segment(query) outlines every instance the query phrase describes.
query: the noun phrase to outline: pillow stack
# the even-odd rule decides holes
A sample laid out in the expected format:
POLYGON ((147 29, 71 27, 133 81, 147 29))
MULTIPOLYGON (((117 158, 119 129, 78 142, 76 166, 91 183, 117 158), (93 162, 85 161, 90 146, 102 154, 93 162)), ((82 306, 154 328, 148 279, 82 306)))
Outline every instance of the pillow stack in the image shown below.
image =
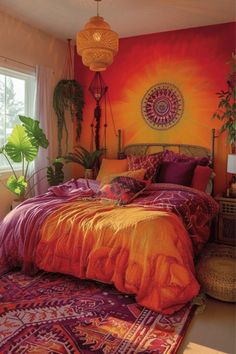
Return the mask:
POLYGON ((162 163, 158 174, 155 182, 166 183, 174 183, 182 185, 189 186, 202 191, 205 191, 210 178, 212 173, 212 169, 208 166, 209 162, 209 158, 205 157, 197 157, 197 158, 174 152, 175 151, 164 150, 162 157, 162 163))
POLYGON ((164 151, 147 155, 142 155, 138 156, 130 155, 125 159, 121 160, 113 159, 103 159, 101 165, 97 178, 100 183, 99 197, 115 200, 121 204, 126 204, 132 200, 147 187, 144 179, 154 183, 172 183, 191 187, 203 191, 205 191, 212 174, 212 169, 208 167, 209 161, 208 157, 196 158, 165 149, 164 151))

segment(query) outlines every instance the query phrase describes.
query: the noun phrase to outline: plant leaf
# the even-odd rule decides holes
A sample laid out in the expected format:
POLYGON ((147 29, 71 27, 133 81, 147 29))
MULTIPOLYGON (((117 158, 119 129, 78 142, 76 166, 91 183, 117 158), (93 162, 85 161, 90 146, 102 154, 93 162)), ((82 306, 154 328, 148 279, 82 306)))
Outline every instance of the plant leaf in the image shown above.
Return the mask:
POLYGON ((52 165, 54 166, 49 166, 47 169, 47 179, 50 186, 54 186, 59 184, 63 182, 64 178, 63 166, 64 166, 62 162, 56 160, 55 160, 52 165))
POLYGON ((6 184, 7 188, 12 192, 16 194, 17 196, 21 196, 24 195, 28 185, 24 177, 25 176, 19 176, 19 177, 17 180, 15 176, 10 176, 7 181, 6 184))
POLYGON ((13 130, 11 134, 8 138, 8 142, 5 146, 5 151, 14 162, 22 162, 23 158, 24 158, 29 162, 34 160, 37 155, 38 149, 38 148, 33 145, 24 127, 20 125, 16 125, 13 130))
POLYGON ((31 140, 32 145, 33 145, 38 148, 39 146, 45 148, 47 148, 49 143, 43 131, 39 126, 39 121, 37 120, 32 119, 32 118, 19 115, 19 118, 23 125, 31 140))

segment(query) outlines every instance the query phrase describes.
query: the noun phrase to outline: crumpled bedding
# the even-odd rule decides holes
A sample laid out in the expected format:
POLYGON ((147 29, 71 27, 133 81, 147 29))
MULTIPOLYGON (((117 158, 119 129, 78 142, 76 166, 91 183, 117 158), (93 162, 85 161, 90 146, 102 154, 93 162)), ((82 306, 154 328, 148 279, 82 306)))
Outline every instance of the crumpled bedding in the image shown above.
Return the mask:
POLYGON ((46 194, 25 201, 10 213, 6 217, 0 224, 0 267, 2 271, 13 267, 21 266, 24 272, 33 273, 38 269, 69 274, 82 278, 87 278, 114 284, 118 289, 125 293, 134 294, 138 303, 151 309, 165 313, 171 313, 177 310, 194 297, 199 292, 199 285, 194 275, 193 251, 191 233, 196 245, 201 245, 206 242, 211 220, 217 212, 217 205, 214 200, 203 192, 196 192, 188 187, 178 188, 172 185, 151 185, 145 193, 137 198, 128 206, 122 207, 96 199, 96 192, 99 186, 96 182, 81 179, 70 181, 60 186, 52 187, 46 194), (194 200, 194 194, 198 200, 194 200), (179 209, 177 205, 180 200, 179 209))

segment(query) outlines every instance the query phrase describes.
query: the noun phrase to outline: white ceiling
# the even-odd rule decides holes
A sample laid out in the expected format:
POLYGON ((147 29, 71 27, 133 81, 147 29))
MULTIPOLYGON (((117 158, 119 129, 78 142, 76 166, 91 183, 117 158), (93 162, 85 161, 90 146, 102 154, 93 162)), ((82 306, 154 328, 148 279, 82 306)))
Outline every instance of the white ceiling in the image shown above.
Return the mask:
MULTIPOLYGON (((216 24, 236 21, 236 0, 102 0, 99 4, 99 14, 110 24, 112 29, 118 33, 120 37, 127 37, 151 33, 216 24)), ((75 38, 76 32, 81 30, 90 17, 95 16, 97 11, 97 3, 93 0, 0 0, 0 10, 55 36, 60 39, 75 38)))

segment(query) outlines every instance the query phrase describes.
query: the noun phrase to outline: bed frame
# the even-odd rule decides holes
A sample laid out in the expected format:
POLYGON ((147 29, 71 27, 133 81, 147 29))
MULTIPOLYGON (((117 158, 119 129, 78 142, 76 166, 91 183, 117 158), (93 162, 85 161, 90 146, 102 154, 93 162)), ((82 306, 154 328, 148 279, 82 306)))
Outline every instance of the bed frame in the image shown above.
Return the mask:
POLYGON ((216 134, 215 133, 215 129, 212 129, 212 136, 211 149, 204 147, 196 145, 182 144, 156 143, 143 143, 131 144, 124 147, 123 152, 121 149, 121 130, 118 131, 118 158, 121 159, 128 155, 136 155, 134 156, 144 155, 161 151, 168 149, 174 151, 184 154, 188 156, 197 157, 210 157, 210 164, 213 169, 214 165, 214 150, 216 134))

